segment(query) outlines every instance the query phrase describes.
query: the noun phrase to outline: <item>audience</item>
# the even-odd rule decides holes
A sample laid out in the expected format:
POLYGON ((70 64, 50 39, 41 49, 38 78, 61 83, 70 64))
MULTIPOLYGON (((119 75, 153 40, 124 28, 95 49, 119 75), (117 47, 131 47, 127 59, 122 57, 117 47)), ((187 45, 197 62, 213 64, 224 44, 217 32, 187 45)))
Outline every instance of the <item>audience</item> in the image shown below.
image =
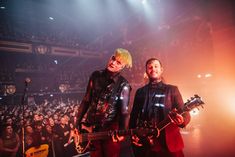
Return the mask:
POLYGON ((22 117, 23 113, 22 108, 18 105, 13 106, 1 105, 0 108, 0 122, 1 126, 0 147, 0 154, 12 153, 16 153, 14 155, 20 156, 22 152, 22 126, 24 129, 24 134, 25 142, 24 146, 26 151, 34 146, 36 148, 41 146, 43 144, 47 144, 49 147, 48 157, 52 157, 54 152, 58 156, 72 156, 76 154, 74 143, 70 143, 70 145, 64 148, 64 144, 66 144, 69 138, 69 135, 73 128, 74 124, 76 121, 77 110, 76 109, 78 106, 78 101, 67 100, 66 102, 55 100, 51 101, 45 100, 42 104, 38 104, 34 106, 26 105, 24 113, 24 118, 22 117), (10 146, 4 145, 4 141, 8 140, 10 139, 14 139, 14 143, 10 146), (52 102, 54 103, 52 107, 52 102))

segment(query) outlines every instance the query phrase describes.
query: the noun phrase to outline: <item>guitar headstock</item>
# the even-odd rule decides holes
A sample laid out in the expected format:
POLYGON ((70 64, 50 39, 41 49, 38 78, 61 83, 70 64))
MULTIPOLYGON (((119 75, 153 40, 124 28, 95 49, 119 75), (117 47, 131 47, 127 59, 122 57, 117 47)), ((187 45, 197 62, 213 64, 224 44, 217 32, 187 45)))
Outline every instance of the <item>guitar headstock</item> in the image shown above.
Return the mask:
POLYGON ((191 96, 191 99, 187 101, 184 105, 184 106, 183 110, 186 111, 190 111, 195 108, 198 108, 200 105, 203 109, 203 105, 204 103, 201 99, 201 97, 195 94, 192 98, 191 96))

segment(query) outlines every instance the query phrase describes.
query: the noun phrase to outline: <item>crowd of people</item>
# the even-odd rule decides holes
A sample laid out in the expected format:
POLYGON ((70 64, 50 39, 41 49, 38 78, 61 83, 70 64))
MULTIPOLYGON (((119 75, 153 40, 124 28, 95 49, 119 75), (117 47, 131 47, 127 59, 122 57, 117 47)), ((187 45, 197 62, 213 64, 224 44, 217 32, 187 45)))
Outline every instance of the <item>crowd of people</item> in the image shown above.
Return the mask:
POLYGON ((27 153, 27 149, 28 150, 33 147, 38 147, 44 144, 48 144, 48 157, 61 156, 72 156, 77 154, 75 147, 72 143, 66 147, 63 146, 68 142, 68 140, 71 130, 73 130, 75 126, 77 117, 77 110, 79 106, 79 102, 74 100, 63 101, 56 99, 49 101, 46 98, 43 103, 30 105, 25 105, 24 108, 20 105, 8 106, 0 106, 0 112, 1 134, 0 141, 1 153, 0 153, 2 157, 17 156, 22 156, 23 150, 27 153), (24 148, 22 141, 23 137, 25 139, 24 148), (5 144, 7 143, 7 145, 2 145, 5 144))

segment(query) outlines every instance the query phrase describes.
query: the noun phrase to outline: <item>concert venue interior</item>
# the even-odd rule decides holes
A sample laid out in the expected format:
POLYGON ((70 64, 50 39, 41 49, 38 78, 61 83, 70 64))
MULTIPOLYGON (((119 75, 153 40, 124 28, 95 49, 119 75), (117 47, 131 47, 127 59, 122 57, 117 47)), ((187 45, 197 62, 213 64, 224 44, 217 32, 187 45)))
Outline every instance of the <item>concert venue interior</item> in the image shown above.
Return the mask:
POLYGON ((185 145, 184 152, 186 157, 214 157, 218 156, 229 157, 235 156, 235 109, 234 105, 235 99, 235 2, 231 0, 92 0, 0 0, 0 117, 1 124, 9 118, 21 128, 19 121, 22 114, 19 110, 24 106, 30 116, 36 113, 40 115, 53 114, 63 110, 69 111, 71 116, 84 95, 89 77, 93 71, 104 68, 108 59, 115 49, 121 47, 129 50, 133 58, 133 67, 122 72, 132 86, 130 105, 132 105, 136 89, 144 85, 145 61, 151 57, 157 57, 162 61, 164 68, 164 77, 167 83, 174 84, 178 86, 185 102, 195 94, 199 95, 206 104, 191 111, 191 121, 187 127, 181 130, 185 145), (51 104, 41 113, 43 107, 47 103, 51 104), (25 101, 21 100, 26 97, 25 101))

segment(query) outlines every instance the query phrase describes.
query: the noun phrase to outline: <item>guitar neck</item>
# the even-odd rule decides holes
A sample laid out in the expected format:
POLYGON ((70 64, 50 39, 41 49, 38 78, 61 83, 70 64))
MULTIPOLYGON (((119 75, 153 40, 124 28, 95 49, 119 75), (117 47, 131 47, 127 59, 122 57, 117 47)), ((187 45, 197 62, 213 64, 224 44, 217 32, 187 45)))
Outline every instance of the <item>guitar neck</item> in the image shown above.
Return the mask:
MULTIPOLYGON (((167 118, 166 118, 157 124, 157 129, 159 129, 159 131, 163 130, 165 128, 172 122, 170 118, 169 117, 168 115, 167 118)), ((182 115, 186 110, 184 107, 183 110, 180 112, 179 110, 177 113, 182 115)))
POLYGON ((159 129, 159 131, 163 130, 165 128, 171 123, 171 120, 168 116, 167 118, 157 124, 157 129, 159 129))
POLYGON ((99 132, 85 133, 80 135, 80 138, 81 142, 91 141, 96 140, 108 139, 109 138, 115 133, 119 135, 119 136, 123 136, 132 135, 136 134, 141 131, 146 132, 144 133, 154 132, 155 129, 145 128, 138 128, 136 129, 131 129, 123 130, 107 131, 99 132))
POLYGON ((86 133, 81 134, 80 140, 83 142, 91 141, 95 140, 99 140, 106 139, 110 138, 111 134, 110 136, 110 132, 106 131, 104 132, 100 132, 86 133))

